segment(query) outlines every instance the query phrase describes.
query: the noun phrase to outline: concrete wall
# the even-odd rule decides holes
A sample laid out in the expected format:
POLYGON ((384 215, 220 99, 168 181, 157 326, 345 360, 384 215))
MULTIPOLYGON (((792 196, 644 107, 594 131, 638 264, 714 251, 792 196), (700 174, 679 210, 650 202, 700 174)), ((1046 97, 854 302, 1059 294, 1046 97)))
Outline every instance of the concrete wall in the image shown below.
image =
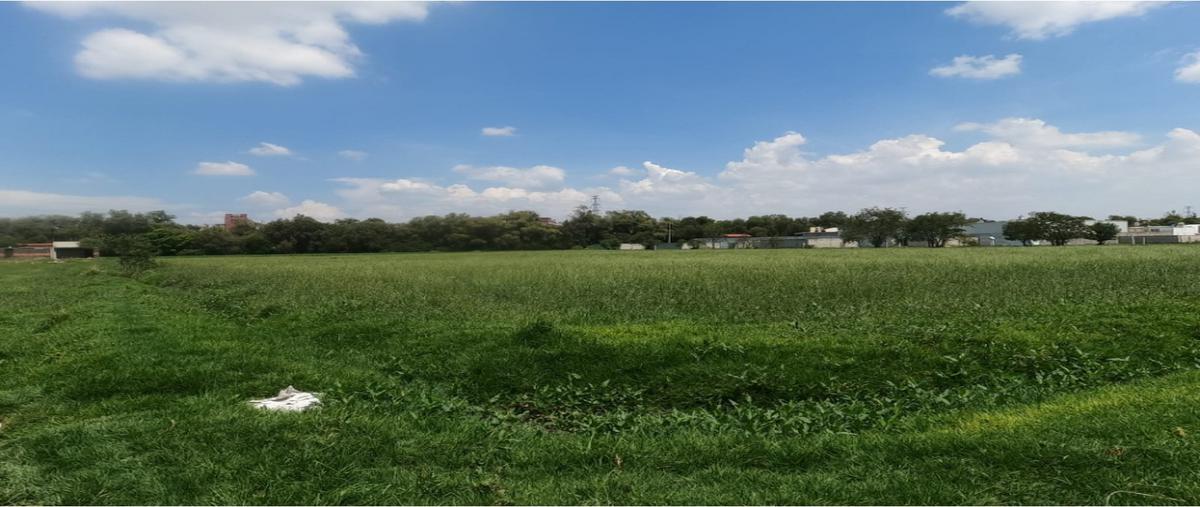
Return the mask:
POLYGON ((1139 245, 1148 244, 1167 244, 1190 243, 1200 242, 1200 235, 1148 235, 1127 234, 1118 236, 1117 243, 1126 245, 1133 244, 1139 245))

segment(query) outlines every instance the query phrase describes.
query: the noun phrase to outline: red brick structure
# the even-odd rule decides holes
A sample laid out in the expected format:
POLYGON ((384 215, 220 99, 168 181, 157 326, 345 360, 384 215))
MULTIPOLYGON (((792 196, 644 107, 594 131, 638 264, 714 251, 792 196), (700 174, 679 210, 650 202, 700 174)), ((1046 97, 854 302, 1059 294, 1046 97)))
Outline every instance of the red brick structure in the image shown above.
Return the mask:
POLYGON ((236 214, 226 213, 224 216, 224 227, 226 231, 233 232, 238 224, 244 222, 250 222, 246 213, 236 214))
POLYGON ((53 243, 26 243, 17 245, 11 249, 11 254, 7 248, 4 256, 18 258, 51 258, 53 243))

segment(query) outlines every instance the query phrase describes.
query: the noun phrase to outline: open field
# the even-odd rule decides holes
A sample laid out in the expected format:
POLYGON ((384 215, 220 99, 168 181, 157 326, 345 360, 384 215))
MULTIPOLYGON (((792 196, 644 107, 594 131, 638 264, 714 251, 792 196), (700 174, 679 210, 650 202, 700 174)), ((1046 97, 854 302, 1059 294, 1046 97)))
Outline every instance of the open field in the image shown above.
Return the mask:
POLYGON ((997 503, 1200 504, 1200 247, 1113 247, 652 252, 570 252, 173 258, 136 280, 117 276, 113 261, 0 264, 0 503, 254 503, 258 504, 425 503, 997 503), (324 407, 302 414, 265 413, 244 405, 288 385, 323 394, 324 407))

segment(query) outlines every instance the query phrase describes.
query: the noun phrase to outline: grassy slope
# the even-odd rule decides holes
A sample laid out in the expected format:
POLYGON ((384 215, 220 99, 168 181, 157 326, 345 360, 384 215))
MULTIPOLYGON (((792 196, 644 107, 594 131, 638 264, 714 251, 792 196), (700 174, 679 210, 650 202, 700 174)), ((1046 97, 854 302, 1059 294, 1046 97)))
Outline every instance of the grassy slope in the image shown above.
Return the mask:
POLYGON ((89 263, 0 265, 0 463, 0 503, 1200 503, 1200 452, 1192 432, 1200 431, 1200 286, 1200 248, 981 249, 897 251, 590 252, 173 259, 140 281, 111 276, 89 263), (242 402, 290 384, 324 393, 325 408, 305 415, 251 412, 242 402))

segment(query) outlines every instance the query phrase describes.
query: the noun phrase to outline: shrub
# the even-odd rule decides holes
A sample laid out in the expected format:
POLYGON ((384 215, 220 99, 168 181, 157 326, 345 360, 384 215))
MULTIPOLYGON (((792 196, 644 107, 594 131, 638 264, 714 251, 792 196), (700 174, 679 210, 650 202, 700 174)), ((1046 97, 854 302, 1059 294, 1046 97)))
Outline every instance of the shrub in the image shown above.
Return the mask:
POLYGON ((157 265, 154 259, 154 255, 157 251, 154 245, 143 235, 119 235, 107 237, 102 240, 103 248, 114 252, 119 258, 119 265, 122 273, 126 276, 134 276, 153 268, 157 265))

